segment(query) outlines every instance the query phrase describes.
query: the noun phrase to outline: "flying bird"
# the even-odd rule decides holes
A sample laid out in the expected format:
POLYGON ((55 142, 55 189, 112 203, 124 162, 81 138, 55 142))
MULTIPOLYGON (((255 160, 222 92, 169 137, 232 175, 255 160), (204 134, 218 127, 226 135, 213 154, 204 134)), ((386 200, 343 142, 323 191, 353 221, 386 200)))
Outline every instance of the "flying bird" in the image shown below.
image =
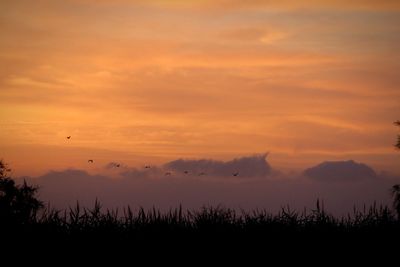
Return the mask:
POLYGON ((198 174, 200 175, 198 176, 202 176, 207 174, 203 172, 202 172, 198 174))
POLYGON ((109 162, 111 163, 107 164, 106 168, 109 169, 114 168, 118 168, 122 165, 120 163, 114 162, 109 162))
POLYGON ((68 136, 65 138, 70 139, 71 139, 71 136, 68 136))
POLYGON ((90 159, 89 158, 88 163, 94 163, 94 160, 90 159))
POLYGON ((239 172, 234 173, 232 175, 236 177, 237 176, 239 175, 239 172))
POLYGON ((166 171, 165 176, 170 176, 171 174, 171 172, 167 172, 166 171))
POLYGON ((185 169, 184 173, 187 174, 190 172, 186 170, 185 169))
POLYGON ((150 167, 152 166, 147 165, 143 168, 148 169, 152 168, 150 167))

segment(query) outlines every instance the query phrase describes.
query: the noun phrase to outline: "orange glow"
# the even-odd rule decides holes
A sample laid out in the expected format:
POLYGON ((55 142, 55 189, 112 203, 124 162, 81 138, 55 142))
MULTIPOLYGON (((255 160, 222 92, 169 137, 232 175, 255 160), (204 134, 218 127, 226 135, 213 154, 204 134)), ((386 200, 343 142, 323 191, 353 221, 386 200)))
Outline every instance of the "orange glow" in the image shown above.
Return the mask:
POLYGON ((392 147, 397 132, 391 123, 400 117, 400 57, 398 46, 400 39, 400 1, 291 1, 179 1, 88 1, 7 1, 0 2, 0 21, 2 32, 0 43, 0 157, 9 162, 22 174, 69 167, 86 168, 85 158, 96 158, 104 164, 117 158, 135 166, 150 161, 158 163, 182 157, 229 159, 234 156, 270 151, 272 165, 294 168, 332 158, 362 160, 379 168, 400 172, 397 153, 392 147))

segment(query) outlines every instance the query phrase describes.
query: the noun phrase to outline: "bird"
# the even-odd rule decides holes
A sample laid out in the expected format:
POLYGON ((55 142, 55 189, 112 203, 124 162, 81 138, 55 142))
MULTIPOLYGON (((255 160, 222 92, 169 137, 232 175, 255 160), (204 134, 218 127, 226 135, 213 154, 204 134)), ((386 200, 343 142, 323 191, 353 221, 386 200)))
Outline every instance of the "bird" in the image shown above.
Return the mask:
POLYGON ((185 169, 184 173, 187 174, 190 172, 186 170, 185 169))
POLYGON ((234 173, 232 175, 236 177, 237 176, 239 175, 239 172, 234 173))
POLYGON ((202 172, 198 174, 200 175, 198 176, 202 176, 207 174, 203 172, 202 172))
POLYGON ((171 174, 171 172, 165 172, 165 176, 170 176, 171 174))
POLYGON ((65 138, 70 139, 71 139, 71 136, 68 136, 65 138))
POLYGON ((115 167, 119 168, 120 166, 119 162, 118 164, 115 164, 115 167))
POLYGON ((150 167, 152 166, 147 165, 143 168, 148 169, 152 168, 150 167))
POLYGON ((89 158, 88 163, 94 163, 94 160, 90 159, 89 158))

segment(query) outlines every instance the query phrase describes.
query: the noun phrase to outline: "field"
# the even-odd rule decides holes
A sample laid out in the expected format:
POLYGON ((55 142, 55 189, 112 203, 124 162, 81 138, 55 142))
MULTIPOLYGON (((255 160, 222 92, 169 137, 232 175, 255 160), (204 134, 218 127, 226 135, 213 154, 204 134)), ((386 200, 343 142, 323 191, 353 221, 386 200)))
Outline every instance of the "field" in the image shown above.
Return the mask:
POLYGON ((361 239, 392 238, 400 236, 400 222, 394 212, 387 207, 379 206, 366 207, 362 210, 355 210, 346 217, 336 218, 325 211, 317 200, 315 209, 301 212, 293 211, 288 207, 284 207, 278 214, 271 214, 264 210, 244 211, 238 212, 229 208, 219 207, 206 207, 196 211, 177 208, 164 213, 154 209, 149 210, 139 209, 134 211, 129 207, 119 210, 102 210, 100 202, 97 201, 93 208, 82 208, 78 203, 75 207, 63 211, 47 208, 31 216, 28 221, 2 220, 2 236, 17 237, 21 239, 48 239, 53 242, 63 240, 89 241, 94 243, 109 240, 132 243, 155 242, 166 240, 170 242, 218 240, 223 242, 238 240, 259 240, 310 238, 348 238, 357 240, 361 239))

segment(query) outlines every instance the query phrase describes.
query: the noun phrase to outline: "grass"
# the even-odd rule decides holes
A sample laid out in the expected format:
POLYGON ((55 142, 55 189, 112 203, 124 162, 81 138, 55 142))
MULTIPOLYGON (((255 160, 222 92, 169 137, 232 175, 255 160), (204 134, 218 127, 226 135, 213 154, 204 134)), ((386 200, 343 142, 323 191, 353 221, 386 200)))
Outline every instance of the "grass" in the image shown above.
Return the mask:
POLYGON ((399 247, 391 242, 400 238, 400 222, 397 218, 396 213, 387 207, 374 205, 360 210, 354 209, 353 213, 338 219, 324 210, 317 201, 316 208, 309 211, 298 212, 284 206, 278 214, 272 214, 265 210, 238 211, 220 206, 214 207, 204 207, 198 210, 184 210, 180 207, 163 212, 153 208, 148 210, 141 208, 134 211, 129 207, 113 210, 103 209, 97 200, 92 208, 81 207, 79 203, 67 210, 58 210, 48 207, 31 217, 30 221, 9 225, 0 223, 0 246, 6 244, 8 249, 29 252, 35 257, 45 250, 49 253, 55 253, 61 257, 91 257, 88 251, 95 251, 95 259, 101 262, 102 255, 133 255, 137 256, 150 254, 145 260, 149 262, 156 261, 160 253, 180 258, 186 255, 202 258, 218 257, 224 259, 226 255, 258 258, 265 254, 270 256, 284 254, 289 258, 293 253, 304 255, 308 254, 331 257, 331 253, 356 257, 364 255, 375 255, 379 249, 384 254, 397 252, 399 247), (355 248, 363 253, 357 255, 355 248))
POLYGON ((93 208, 83 208, 77 202, 76 206, 62 211, 47 207, 40 212, 33 215, 30 221, 7 226, 3 225, 2 229, 14 229, 18 230, 24 228, 33 231, 43 231, 49 233, 61 233, 65 236, 83 235, 92 233, 119 236, 119 237, 136 235, 183 234, 211 233, 226 234, 241 234, 262 233, 266 234, 305 233, 343 233, 400 231, 400 223, 395 213, 387 207, 374 205, 368 208, 361 210, 354 209, 353 213, 341 218, 337 218, 325 211, 317 200, 316 208, 309 211, 298 212, 284 206, 278 214, 272 214, 264 210, 244 211, 238 212, 234 210, 220 206, 214 207, 204 207, 199 210, 184 210, 180 207, 163 213, 156 209, 145 210, 141 208, 134 212, 130 207, 120 210, 103 210, 99 201, 97 199, 93 208))

